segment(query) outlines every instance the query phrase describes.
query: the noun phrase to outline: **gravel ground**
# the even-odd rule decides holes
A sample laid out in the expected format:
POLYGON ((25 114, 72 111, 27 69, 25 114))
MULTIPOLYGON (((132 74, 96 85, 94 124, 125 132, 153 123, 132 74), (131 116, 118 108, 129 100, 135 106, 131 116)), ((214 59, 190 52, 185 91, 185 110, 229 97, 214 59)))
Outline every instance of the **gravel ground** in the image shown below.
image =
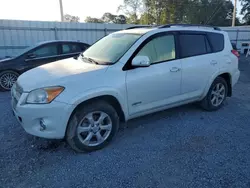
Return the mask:
POLYGON ((25 133, 12 115, 10 104, 10 93, 0 93, 0 140, 1 144, 0 151, 0 187, 18 187, 22 188, 37 187, 136 187, 160 187, 164 188, 185 187, 218 187, 227 188, 232 187, 239 188, 250 187, 250 124, 250 100, 249 96, 250 90, 250 65, 243 57, 240 66, 242 72, 240 80, 234 89, 234 96, 228 99, 224 107, 216 112, 207 112, 203 111, 195 105, 187 105, 133 120, 122 126, 114 142, 102 150, 86 154, 78 154, 74 152, 62 141, 50 141, 34 137, 25 133))

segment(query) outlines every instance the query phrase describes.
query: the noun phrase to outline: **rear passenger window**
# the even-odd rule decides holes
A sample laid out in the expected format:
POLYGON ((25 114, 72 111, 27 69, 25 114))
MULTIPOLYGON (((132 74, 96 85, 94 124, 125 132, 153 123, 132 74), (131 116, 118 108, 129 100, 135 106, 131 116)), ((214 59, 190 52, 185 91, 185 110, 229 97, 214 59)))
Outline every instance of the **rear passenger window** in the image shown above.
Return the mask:
POLYGON ((71 51, 70 46, 65 44, 63 44, 62 47, 63 54, 70 53, 71 51))
POLYGON ((208 41, 207 37, 205 37, 205 41, 206 45, 207 53, 211 53, 212 51, 211 47, 208 41))
POLYGON ((181 56, 183 57, 187 57, 199 55, 205 54, 207 53, 207 49, 208 47, 206 43, 206 39, 205 35, 189 34, 181 34, 180 36, 180 40, 181 56))
POLYGON ((219 52, 223 50, 224 48, 224 35, 217 33, 208 33, 208 37, 210 42, 212 46, 213 52, 219 52))
POLYGON ((80 47, 81 46, 79 46, 76 44, 63 44, 62 47, 62 52, 63 54, 72 53, 81 52, 82 51, 80 47))
POLYGON ((75 44, 72 44, 71 48, 72 52, 81 52, 82 51, 79 45, 75 44))

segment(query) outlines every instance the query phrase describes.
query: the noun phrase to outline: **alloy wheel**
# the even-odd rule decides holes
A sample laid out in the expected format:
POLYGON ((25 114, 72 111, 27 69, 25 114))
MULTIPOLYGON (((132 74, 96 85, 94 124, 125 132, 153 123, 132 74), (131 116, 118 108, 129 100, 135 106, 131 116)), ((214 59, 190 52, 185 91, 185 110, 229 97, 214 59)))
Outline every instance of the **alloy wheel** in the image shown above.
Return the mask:
POLYGON ((217 83, 214 87, 211 94, 211 104, 216 107, 220 105, 224 100, 226 95, 226 90, 225 86, 221 83, 217 83))
POLYGON ((16 81, 18 77, 18 75, 10 72, 7 72, 3 74, 0 77, 0 86, 4 89, 6 90, 10 90, 13 85, 16 81))
POLYGON ((98 111, 94 112, 92 112, 83 117, 77 127, 77 133, 78 137, 82 143, 86 146, 97 146, 103 143, 109 136, 111 132, 112 128, 112 122, 110 116, 104 112, 98 111))

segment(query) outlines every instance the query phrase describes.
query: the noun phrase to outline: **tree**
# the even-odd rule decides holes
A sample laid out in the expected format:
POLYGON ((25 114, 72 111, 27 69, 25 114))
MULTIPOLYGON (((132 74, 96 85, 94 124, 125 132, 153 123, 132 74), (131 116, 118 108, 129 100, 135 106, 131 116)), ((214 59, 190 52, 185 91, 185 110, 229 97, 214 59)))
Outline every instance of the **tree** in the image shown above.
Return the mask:
POLYGON ((250 0, 241 0, 242 10, 241 8, 241 13, 243 16, 243 20, 245 24, 249 25, 250 23, 250 0))
POLYGON ((127 19, 126 16, 122 15, 119 15, 114 18, 114 23, 119 24, 126 24, 127 23, 127 19))
POLYGON ((79 22, 80 20, 81 19, 77 16, 73 16, 68 14, 65 14, 64 17, 64 21, 69 22, 79 22))
POLYGON ((90 16, 86 17, 85 22, 90 23, 104 23, 102 19, 90 17, 88 17, 90 16))
POLYGON ((117 15, 114 15, 110 13, 106 12, 108 13, 104 13, 101 19, 106 23, 112 23, 114 20, 116 16, 117 15))
POLYGON ((123 15, 114 15, 110 13, 107 12, 106 14, 105 12, 101 18, 97 18, 87 17, 85 20, 85 22, 92 23, 107 23, 122 24, 126 24, 126 20, 127 20, 125 16, 123 15))
MULTIPOLYGON (((232 14, 234 6, 230 0, 142 0, 143 6, 143 10, 141 14, 140 21, 141 24, 163 24, 180 23, 201 24, 201 23, 220 26, 227 26, 231 25, 232 19, 232 14)), ((239 19, 236 19, 237 23, 239 24, 239 19)))
POLYGON ((190 21, 193 23, 198 24, 202 23, 211 25, 222 26, 230 26, 232 22, 232 14, 234 7, 231 1, 223 0, 202 0, 201 2, 196 4, 194 7, 197 11, 197 15, 191 14, 189 14, 188 19, 188 21, 190 21))
POLYGON ((127 20, 128 23, 134 24, 138 24, 139 22, 139 15, 142 8, 143 3, 142 0, 124 0, 123 5, 120 5, 118 8, 118 12, 122 12, 126 15, 128 19, 127 20))
POLYGON ((104 14, 101 19, 104 21, 102 22, 109 23, 122 24, 126 24, 126 17, 123 15, 114 15, 110 13, 104 13, 104 14))

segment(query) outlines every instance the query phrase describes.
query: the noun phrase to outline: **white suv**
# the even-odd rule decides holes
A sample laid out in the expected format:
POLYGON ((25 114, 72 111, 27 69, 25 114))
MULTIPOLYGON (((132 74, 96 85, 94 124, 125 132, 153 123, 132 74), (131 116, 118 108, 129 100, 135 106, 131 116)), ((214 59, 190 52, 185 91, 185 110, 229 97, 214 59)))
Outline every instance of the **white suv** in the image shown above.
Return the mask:
POLYGON ((239 76, 237 51, 233 50, 227 33, 213 27, 186 25, 166 25, 161 27, 149 28, 131 28, 110 34, 95 43, 76 59, 72 58, 41 66, 25 73, 19 77, 17 82, 12 89, 12 105, 15 116, 26 131, 33 135, 46 138, 59 139, 65 138, 72 148, 77 151, 90 151, 102 148, 114 137, 117 132, 120 121, 126 121, 130 119, 184 104, 199 101, 203 108, 210 111, 219 109, 227 97, 232 95, 232 88, 238 80, 239 76))

